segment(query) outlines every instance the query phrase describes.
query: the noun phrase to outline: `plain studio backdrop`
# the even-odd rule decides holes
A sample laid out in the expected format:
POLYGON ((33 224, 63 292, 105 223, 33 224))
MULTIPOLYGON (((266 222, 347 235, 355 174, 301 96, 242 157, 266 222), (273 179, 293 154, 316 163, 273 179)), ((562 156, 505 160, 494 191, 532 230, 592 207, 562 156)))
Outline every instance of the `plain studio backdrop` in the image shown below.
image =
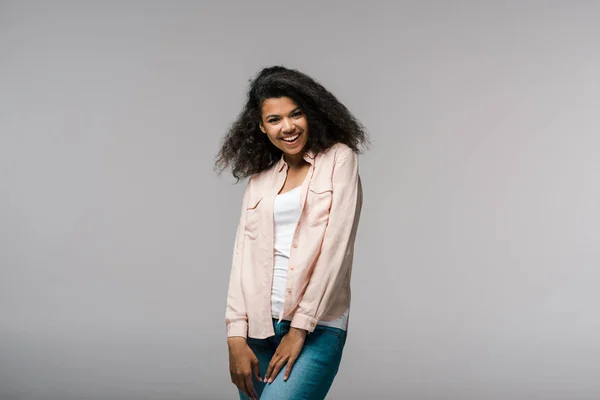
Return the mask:
POLYGON ((278 64, 304 71, 328 87, 370 130, 373 146, 359 159, 365 199, 356 247, 350 332, 340 372, 330 392, 330 399, 485 400, 600 399, 600 210, 600 1, 396 2, 295 2, 1 1, 0 10, 0 400, 216 400, 237 398, 229 378, 224 313, 234 237, 245 181, 235 186, 230 175, 216 176, 212 165, 222 136, 243 105, 248 82, 262 67, 278 64))

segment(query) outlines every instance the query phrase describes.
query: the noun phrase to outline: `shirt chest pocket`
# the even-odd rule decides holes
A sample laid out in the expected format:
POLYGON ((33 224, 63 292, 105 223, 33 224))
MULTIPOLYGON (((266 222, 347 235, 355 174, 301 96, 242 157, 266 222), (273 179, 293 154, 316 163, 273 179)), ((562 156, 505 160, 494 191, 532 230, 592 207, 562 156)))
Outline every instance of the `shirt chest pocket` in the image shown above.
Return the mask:
POLYGON ((246 213, 245 235, 251 239, 255 239, 258 235, 259 231, 259 215, 260 209, 259 205, 264 197, 254 197, 256 198, 251 198, 247 206, 246 213))
POLYGON ((311 185, 309 189, 308 207, 307 212, 309 224, 312 226, 317 226, 326 225, 329 219, 330 211, 332 202, 333 190, 331 182, 320 182, 311 185))

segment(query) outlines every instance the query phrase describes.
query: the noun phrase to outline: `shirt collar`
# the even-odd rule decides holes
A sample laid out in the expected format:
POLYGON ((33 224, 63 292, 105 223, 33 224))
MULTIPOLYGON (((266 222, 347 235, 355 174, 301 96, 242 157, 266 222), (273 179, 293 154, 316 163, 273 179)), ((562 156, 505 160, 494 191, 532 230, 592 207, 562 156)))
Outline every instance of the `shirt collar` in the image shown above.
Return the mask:
MULTIPOLYGON (((303 158, 312 165, 314 165, 314 159, 316 155, 313 151, 309 149, 304 154, 303 158)), ((284 158, 284 153, 282 153, 280 160, 278 161, 277 168, 277 172, 281 172, 283 168, 287 165, 284 158)))

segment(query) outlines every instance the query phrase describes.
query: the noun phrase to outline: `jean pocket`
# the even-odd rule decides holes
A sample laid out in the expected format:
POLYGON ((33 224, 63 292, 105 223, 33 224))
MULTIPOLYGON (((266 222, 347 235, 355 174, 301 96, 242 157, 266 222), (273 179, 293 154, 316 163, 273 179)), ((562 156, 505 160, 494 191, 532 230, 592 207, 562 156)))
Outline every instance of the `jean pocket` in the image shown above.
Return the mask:
POLYGON ((335 351, 338 352, 342 350, 345 344, 345 337, 346 333, 343 329, 325 326, 317 325, 314 332, 318 334, 333 340, 334 342, 335 351))
POLYGON ((265 348, 269 348, 269 343, 267 339, 259 339, 248 337, 247 336, 246 342, 251 349, 265 348))
POLYGON ((332 335, 336 337, 340 337, 342 335, 343 331, 342 329, 331 327, 321 325, 317 325, 316 329, 314 330, 320 330, 323 334, 327 334, 332 335))

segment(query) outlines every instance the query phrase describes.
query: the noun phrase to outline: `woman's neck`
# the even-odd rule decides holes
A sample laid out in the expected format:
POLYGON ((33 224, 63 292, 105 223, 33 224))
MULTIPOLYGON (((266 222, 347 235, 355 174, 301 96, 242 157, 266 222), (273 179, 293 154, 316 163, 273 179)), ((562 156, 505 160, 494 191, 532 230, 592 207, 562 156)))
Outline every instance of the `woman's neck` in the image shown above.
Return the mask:
POLYGON ((304 154, 305 153, 301 152, 293 155, 284 154, 284 158, 286 162, 290 168, 296 169, 304 165, 306 162, 304 159, 304 154))

